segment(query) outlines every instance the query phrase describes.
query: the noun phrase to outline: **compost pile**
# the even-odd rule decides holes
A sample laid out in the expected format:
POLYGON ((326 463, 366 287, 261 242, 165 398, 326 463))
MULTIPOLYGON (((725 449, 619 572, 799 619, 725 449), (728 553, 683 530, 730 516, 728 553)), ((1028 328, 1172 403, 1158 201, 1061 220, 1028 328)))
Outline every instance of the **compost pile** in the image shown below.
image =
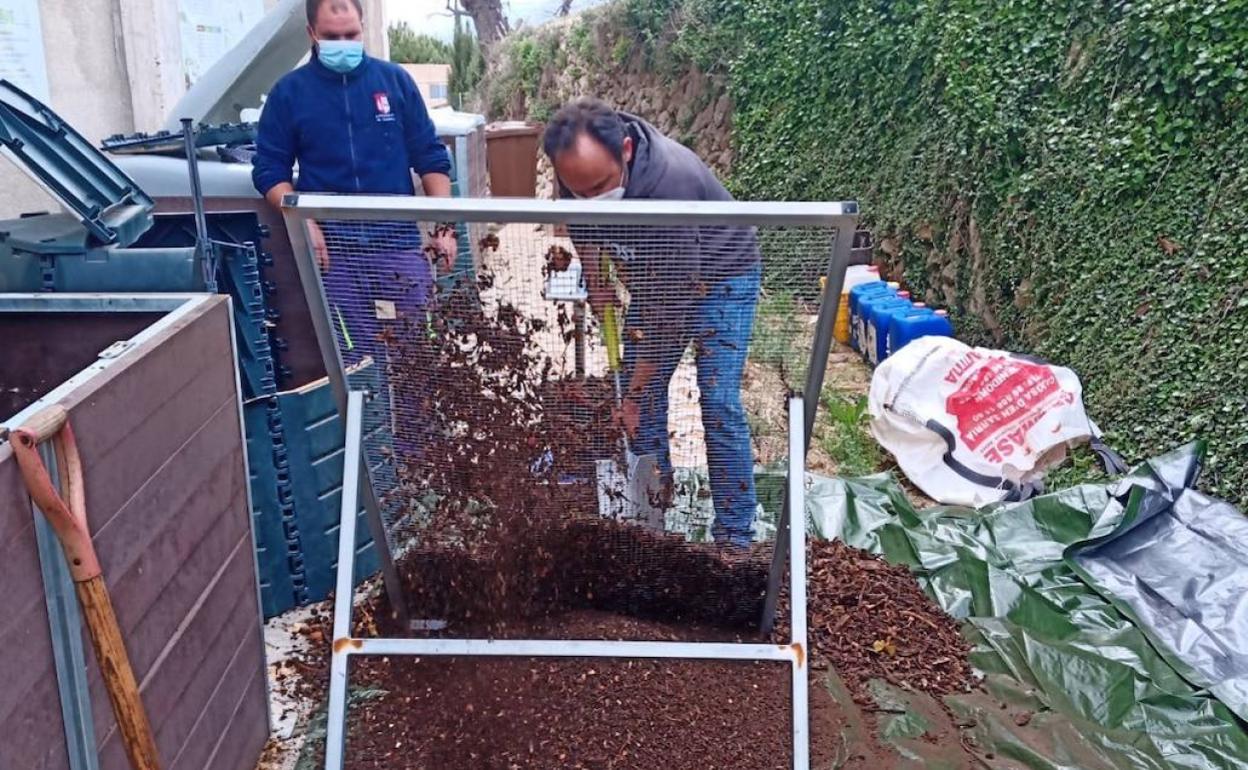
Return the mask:
POLYGON ((523 637, 530 626, 516 622, 586 608, 675 623, 703 623, 744 632, 754 628, 761 612, 770 548, 760 549, 757 556, 728 564, 713 548, 688 544, 682 536, 659 533, 634 525, 587 517, 546 524, 523 537, 506 543, 485 543, 470 553, 455 547, 422 548, 401 562, 401 574, 410 605, 422 616, 472 623, 494 638, 523 637), (529 573, 515 574, 518 568, 529 568, 529 573))
MULTIPOLYGON (((955 620, 945 613, 922 591, 907 567, 888 564, 879 558, 838 541, 811 541, 808 545, 808 640, 813 667, 830 666, 840 675, 858 703, 870 706, 867 681, 881 679, 899 687, 940 695, 967 691, 974 677, 967 659, 970 649, 955 620)), ((788 639, 790 611, 787 591, 782 594, 775 637, 777 641, 788 639)))
MULTIPOLYGON (((724 770, 787 770, 791 767, 789 711, 789 671, 783 664, 611 659, 586 660, 410 659, 361 660, 358 679, 375 694, 353 707, 348 768, 355 770, 390 768, 642 768, 720 768, 724 770)), ((572 638, 647 638, 666 641, 685 637, 689 630, 602 613, 574 612, 526 625, 531 634, 572 638)), ((828 766, 835 754, 834 733, 818 720, 831 705, 828 694, 812 691, 818 734, 813 752, 820 766, 828 766)))
MULTIPOLYGON (((476 613, 483 616, 541 612, 545 598, 542 588, 559 556, 549 548, 567 522, 565 512, 577 491, 559 486, 552 454, 572 452, 584 439, 576 424, 557 409, 546 415, 543 396, 553 385, 552 364, 533 341, 533 335, 545 328, 543 320, 527 318, 507 303, 487 308, 477 287, 462 284, 441 299, 438 309, 427 318, 408 320, 408 328, 387 341, 401 352, 388 375, 398 403, 395 413, 412 413, 396 430, 399 487, 386 493, 406 497, 398 507, 414 509, 433 500, 426 515, 392 537, 417 544, 418 550, 404 561, 418 573, 406 575, 418 598, 427 582, 426 565, 444 564, 448 559, 489 568, 490 574, 438 581, 452 594, 442 604, 464 597, 459 587, 476 595, 476 613)), ((480 291, 492 289, 493 278, 481 276, 480 291)))

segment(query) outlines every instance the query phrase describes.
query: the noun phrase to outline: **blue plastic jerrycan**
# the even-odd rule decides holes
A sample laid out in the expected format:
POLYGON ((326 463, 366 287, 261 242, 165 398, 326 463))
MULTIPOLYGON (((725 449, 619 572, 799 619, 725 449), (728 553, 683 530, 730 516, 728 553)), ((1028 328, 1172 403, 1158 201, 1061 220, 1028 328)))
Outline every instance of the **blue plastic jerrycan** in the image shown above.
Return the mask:
POLYGON ((864 353, 865 328, 864 304, 873 300, 896 299, 899 286, 895 283, 874 282, 857 287, 851 290, 850 301, 850 339, 851 349, 864 353))
POLYGON ((886 342, 887 325, 893 314, 905 312, 913 309, 913 303, 907 298, 899 295, 886 299, 871 298, 863 303, 863 314, 864 320, 862 350, 865 359, 873 365, 878 364, 881 350, 886 342))
POLYGON ((895 322, 899 319, 933 314, 932 310, 921 303, 914 303, 909 306, 889 307, 877 314, 873 321, 873 327, 871 332, 873 346, 869 352, 871 363, 877 365, 890 355, 889 344, 891 331, 895 322))
POLYGON ((877 292, 863 297, 859 302, 856 323, 856 332, 858 340, 858 351, 864 360, 869 360, 869 338, 870 328, 869 321, 872 310, 875 306, 893 303, 897 303, 901 299, 895 289, 885 292, 877 292))
POLYGON ((848 299, 850 326, 850 339, 849 343, 852 349, 856 350, 860 349, 857 331, 857 322, 861 300, 865 297, 889 291, 888 283, 882 281, 872 281, 855 286, 850 290, 848 299))
POLYGON ((895 353, 914 340, 927 336, 939 336, 954 337, 954 329, 946 311, 942 310, 929 311, 927 312, 915 312, 899 315, 892 318, 887 337, 886 357, 895 353))

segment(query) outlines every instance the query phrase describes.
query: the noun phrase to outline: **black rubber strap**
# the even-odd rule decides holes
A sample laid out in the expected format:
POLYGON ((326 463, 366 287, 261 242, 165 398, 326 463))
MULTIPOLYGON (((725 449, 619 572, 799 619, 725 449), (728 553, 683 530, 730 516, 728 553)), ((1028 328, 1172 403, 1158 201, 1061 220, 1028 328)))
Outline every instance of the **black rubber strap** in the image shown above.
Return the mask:
POLYGON ((1006 490, 1005 502, 1015 502, 1022 501, 1043 493, 1044 489, 1042 481, 1019 485, 1002 477, 981 474, 969 468, 954 457, 953 453, 957 446, 956 439, 951 431, 936 420, 930 420, 924 425, 942 438, 947 448, 941 460, 956 473, 974 484, 988 488, 1006 490))
POLYGON ((1102 436, 1093 433, 1088 446, 1097 456, 1105 472, 1111 476, 1118 476, 1127 473, 1129 469, 1122 456, 1105 443, 1102 436))

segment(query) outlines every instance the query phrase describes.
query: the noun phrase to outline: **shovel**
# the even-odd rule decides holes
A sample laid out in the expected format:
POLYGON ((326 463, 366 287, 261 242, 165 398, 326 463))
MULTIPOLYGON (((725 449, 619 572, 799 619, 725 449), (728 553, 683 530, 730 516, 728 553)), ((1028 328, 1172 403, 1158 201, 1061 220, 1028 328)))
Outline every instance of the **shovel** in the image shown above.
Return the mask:
MULTIPOLYGON (((622 452, 620 457, 596 460, 597 493, 600 515, 608 518, 639 522, 650 528, 662 531, 665 525, 664 510, 655 504, 660 478, 655 455, 636 456, 631 452, 626 430, 621 438, 622 452)), ((617 409, 622 406, 620 340, 614 306, 608 305, 602 315, 602 334, 607 353, 609 370, 613 374, 617 409)))
POLYGON ((159 770, 160 766, 157 749, 102 572, 87 526, 82 466, 65 408, 56 405, 40 412, 20 428, 11 431, 8 438, 30 497, 47 518, 62 545, 126 753, 134 770, 159 770), (38 452, 38 443, 51 439, 61 473, 61 490, 54 489, 47 469, 38 452))

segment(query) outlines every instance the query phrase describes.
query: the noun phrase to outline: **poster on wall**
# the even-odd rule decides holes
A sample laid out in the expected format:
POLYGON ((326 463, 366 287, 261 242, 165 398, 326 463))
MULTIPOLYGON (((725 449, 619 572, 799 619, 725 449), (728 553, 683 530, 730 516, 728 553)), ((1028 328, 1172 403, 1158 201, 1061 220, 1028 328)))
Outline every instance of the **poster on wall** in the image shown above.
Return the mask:
POLYGON ((48 80, 38 0, 0 0, 0 78, 6 79, 45 104, 50 101, 48 80))
POLYGON ((264 0, 234 0, 228 3, 222 3, 217 0, 178 0, 183 69, 186 86, 190 86, 246 35, 246 34, 264 15, 264 0))

